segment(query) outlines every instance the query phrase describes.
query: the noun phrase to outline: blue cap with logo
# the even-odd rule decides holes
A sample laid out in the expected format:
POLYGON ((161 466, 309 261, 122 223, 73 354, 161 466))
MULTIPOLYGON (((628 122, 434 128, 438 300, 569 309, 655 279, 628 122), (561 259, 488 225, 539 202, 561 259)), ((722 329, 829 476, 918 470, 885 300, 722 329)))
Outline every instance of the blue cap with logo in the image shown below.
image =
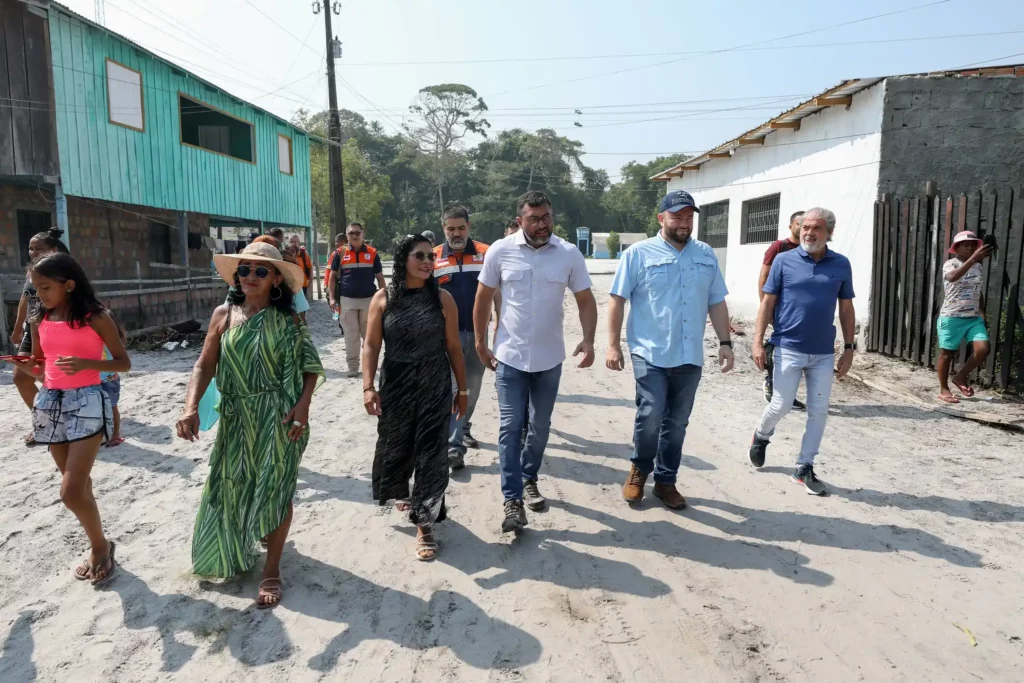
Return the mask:
POLYGON ((682 190, 678 190, 669 193, 660 201, 658 209, 659 213, 668 212, 676 212, 687 207, 693 207, 695 212, 699 213, 693 198, 688 192, 682 190))

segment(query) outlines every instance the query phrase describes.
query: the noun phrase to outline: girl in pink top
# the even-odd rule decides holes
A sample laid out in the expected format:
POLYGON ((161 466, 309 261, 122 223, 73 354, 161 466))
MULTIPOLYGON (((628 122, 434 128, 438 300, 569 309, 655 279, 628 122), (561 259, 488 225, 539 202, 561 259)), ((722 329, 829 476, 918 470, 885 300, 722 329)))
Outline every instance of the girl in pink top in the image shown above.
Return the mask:
POLYGON ((112 435, 112 410, 110 401, 101 388, 100 372, 127 372, 131 365, 114 321, 98 300, 80 265, 68 254, 57 253, 44 257, 30 267, 29 274, 41 303, 31 320, 32 358, 17 362, 19 367, 37 377, 43 376, 43 388, 36 397, 33 416, 36 442, 49 444, 51 454, 62 475, 60 494, 62 502, 75 514, 88 536, 91 546, 89 557, 73 571, 75 578, 98 584, 110 577, 115 566, 115 545, 105 537, 91 483, 91 470, 101 443, 112 435), (103 360, 104 344, 110 351, 111 359, 103 360))

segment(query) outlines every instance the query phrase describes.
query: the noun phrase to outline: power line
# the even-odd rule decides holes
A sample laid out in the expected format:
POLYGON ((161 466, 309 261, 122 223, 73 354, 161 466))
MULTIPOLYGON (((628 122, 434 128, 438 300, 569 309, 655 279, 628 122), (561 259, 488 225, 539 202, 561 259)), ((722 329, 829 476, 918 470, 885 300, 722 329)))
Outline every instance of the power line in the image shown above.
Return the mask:
MULTIPOLYGON (((365 62, 347 63, 345 67, 420 66, 470 64, 513 63, 523 63, 557 61, 571 61, 678 56, 697 56, 711 53, 713 51, 683 51, 681 52, 665 52, 541 57, 514 57, 504 58, 387 62, 365 62)), ((738 52, 755 51, 773 51, 814 48, 830 48, 846 46, 959 39, 1013 35, 1018 35, 1024 32, 1020 30, 996 32, 900 38, 808 44, 738 48, 732 51, 738 52)))
POLYGON ((589 80, 671 64, 689 60, 699 56, 719 54, 802 36, 823 31, 869 21, 894 15, 947 3, 951 0, 936 0, 928 3, 827 26, 732 47, 719 49, 652 64, 637 66, 599 74, 561 81, 494 93, 486 96, 491 97, 522 92, 559 85, 567 84, 589 80))
POLYGON ((244 0, 244 2, 250 6, 272 23, 285 33, 291 37, 312 53, 319 57, 323 57, 322 53, 318 52, 313 48, 306 44, 305 40, 299 38, 261 9, 250 0, 244 0))

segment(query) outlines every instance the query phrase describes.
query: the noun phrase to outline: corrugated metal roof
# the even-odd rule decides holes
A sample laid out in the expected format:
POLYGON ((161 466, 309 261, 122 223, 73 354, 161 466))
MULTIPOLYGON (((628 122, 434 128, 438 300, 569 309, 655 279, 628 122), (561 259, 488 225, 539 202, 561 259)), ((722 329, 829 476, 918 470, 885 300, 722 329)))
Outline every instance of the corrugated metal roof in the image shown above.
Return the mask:
POLYGON ((906 74, 848 80, 824 91, 791 109, 696 157, 692 158, 652 176, 649 180, 665 182, 675 177, 682 177, 685 172, 695 170, 712 159, 729 159, 737 148, 750 145, 762 145, 768 136, 778 130, 798 130, 803 119, 831 106, 848 105, 855 95, 886 79, 911 76, 1024 76, 1024 65, 1005 65, 999 66, 917 74, 906 74))

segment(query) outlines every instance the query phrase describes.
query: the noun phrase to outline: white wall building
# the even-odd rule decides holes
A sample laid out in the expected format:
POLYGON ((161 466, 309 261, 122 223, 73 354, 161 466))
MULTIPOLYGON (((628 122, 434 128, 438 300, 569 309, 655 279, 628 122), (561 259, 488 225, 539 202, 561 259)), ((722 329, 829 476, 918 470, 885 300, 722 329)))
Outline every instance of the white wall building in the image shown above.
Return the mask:
MULTIPOLYGON (((610 233, 593 233, 593 258, 611 258, 608 248, 607 243, 610 233)), ((619 233, 619 242, 618 255, 634 244, 648 238, 645 233, 619 233)))
POLYGON ((658 175, 655 179, 668 181, 668 190, 684 189, 693 195, 701 211, 696 224, 697 238, 714 246, 728 286, 731 313, 754 317, 759 302, 757 283, 764 254, 771 242, 788 235, 789 215, 818 205, 832 210, 838 217, 831 248, 849 257, 853 267, 858 320, 868 319, 868 299, 872 270, 873 209, 878 187, 884 88, 880 78, 850 81, 705 154, 658 175))

